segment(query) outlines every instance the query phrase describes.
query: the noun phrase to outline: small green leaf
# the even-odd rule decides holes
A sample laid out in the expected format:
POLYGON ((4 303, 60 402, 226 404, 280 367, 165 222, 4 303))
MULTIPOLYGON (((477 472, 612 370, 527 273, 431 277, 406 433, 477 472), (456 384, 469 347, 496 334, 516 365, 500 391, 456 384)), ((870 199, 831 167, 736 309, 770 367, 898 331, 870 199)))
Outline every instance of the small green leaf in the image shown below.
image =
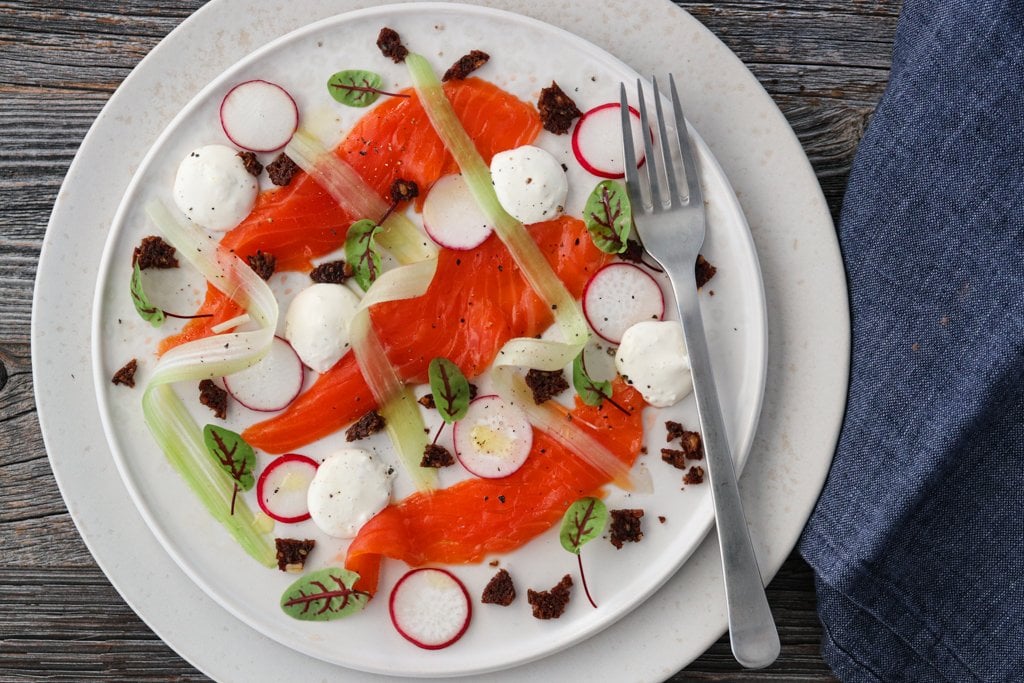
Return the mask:
POLYGON ((379 228, 372 220, 364 219, 351 225, 348 230, 345 243, 346 260, 353 267, 355 279, 364 291, 368 289, 381 273, 381 257, 374 237, 379 228))
POLYGON ((428 376, 436 407, 445 422, 451 423, 463 418, 467 412, 470 400, 470 384, 457 365, 446 358, 435 358, 429 363, 428 376))
POLYGON ((165 317, 163 310, 152 304, 145 292, 142 281, 142 272, 137 262, 133 269, 133 273, 130 286, 130 293, 135 309, 144 320, 151 323, 155 327, 159 327, 163 324, 165 317))
POLYGON ((329 621, 347 616, 364 608, 369 599, 369 593, 352 588, 360 577, 357 573, 343 568, 335 568, 331 567, 316 571, 299 579, 286 589, 281 598, 280 605, 283 611, 293 618, 306 621, 329 621))
POLYGON ((613 180, 604 180, 598 184, 588 198, 584 210, 584 220, 589 233, 595 245, 603 252, 613 254, 621 253, 626 250, 628 237, 632 227, 632 217, 630 200, 624 186, 613 180))
POLYGON ((573 362, 572 380, 575 391, 586 405, 595 406, 599 405, 612 394, 612 385, 610 381, 597 381, 590 377, 585 367, 584 356, 587 349, 583 349, 573 362))
POLYGON ((343 70, 332 75, 328 81, 328 89, 332 97, 341 104, 354 107, 366 107, 375 102, 384 93, 380 89, 382 78, 379 74, 370 71, 360 70, 343 70))
POLYGON ((251 489, 255 483, 254 470, 256 458, 253 448, 238 434, 230 430, 211 424, 207 424, 203 431, 204 442, 209 453, 225 472, 235 480, 241 489, 247 491, 251 489))
POLYGON ((587 497, 578 500, 571 505, 564 515, 559 535, 562 547, 571 553, 579 555, 582 546, 602 533, 607 523, 608 513, 606 505, 599 498, 587 497))

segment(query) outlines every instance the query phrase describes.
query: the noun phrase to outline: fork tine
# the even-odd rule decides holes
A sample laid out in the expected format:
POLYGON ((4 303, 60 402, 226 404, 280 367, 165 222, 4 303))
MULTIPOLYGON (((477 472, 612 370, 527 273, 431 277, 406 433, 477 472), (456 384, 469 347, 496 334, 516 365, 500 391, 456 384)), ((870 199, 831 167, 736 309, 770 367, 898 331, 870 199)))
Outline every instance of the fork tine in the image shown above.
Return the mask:
POLYGON ((659 175, 650 134, 649 119, 643 89, 640 79, 637 79, 638 102, 641 121, 641 131, 644 144, 646 174, 650 181, 650 194, 653 210, 657 212, 664 209, 661 198, 659 175))
POLYGON ((653 95, 655 103, 659 133, 663 157, 663 161, 666 171, 666 177, 668 184, 668 191, 670 202, 673 206, 682 206, 682 200, 676 178, 674 158, 671 149, 664 116, 661 98, 656 77, 652 77, 653 95))
POLYGON ((627 93, 625 83, 620 83, 620 107, 624 157, 624 162, 627 190, 633 205, 639 209, 643 208, 643 200, 639 173, 637 168, 635 151, 632 132, 631 115, 628 105, 627 93))
POLYGON ((703 202, 699 180, 697 176, 696 165, 684 114, 682 108, 675 81, 674 76, 669 74, 670 86, 682 161, 686 177, 689 204, 695 204, 703 202))

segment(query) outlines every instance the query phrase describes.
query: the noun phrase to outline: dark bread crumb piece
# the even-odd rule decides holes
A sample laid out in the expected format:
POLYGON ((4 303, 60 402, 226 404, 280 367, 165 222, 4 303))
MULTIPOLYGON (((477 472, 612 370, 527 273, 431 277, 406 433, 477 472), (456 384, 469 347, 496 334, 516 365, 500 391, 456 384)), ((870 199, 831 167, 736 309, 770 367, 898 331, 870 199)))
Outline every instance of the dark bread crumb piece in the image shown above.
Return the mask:
POLYGON ((346 441, 350 442, 362 439, 377 433, 384 429, 386 423, 384 418, 373 409, 363 416, 346 431, 346 441))
POLYGON ((282 152, 273 162, 266 166, 266 170, 272 183, 279 186, 287 186, 295 175, 300 170, 293 160, 282 152))
POLYGON ((467 54, 459 58, 446 72, 442 78, 443 82, 454 80, 464 80, 473 72, 480 68, 489 61, 489 54, 475 49, 467 54))
POLYGON ((681 449, 661 449, 662 460, 670 464, 679 469, 686 469, 686 460, 700 460, 704 458, 704 455, 700 433, 683 430, 680 440, 681 444, 681 449))
POLYGON ((220 419, 226 419, 228 393, 222 388, 209 379, 205 379, 199 382, 200 402, 201 404, 211 409, 216 417, 220 419))
POLYGON ((663 448, 661 451, 661 456, 663 461, 679 469, 686 469, 685 451, 663 448))
POLYGON ((489 566, 494 567, 498 567, 500 563, 500 561, 496 559, 489 562, 489 566))
POLYGON ((271 254, 258 250, 255 254, 247 257, 248 266, 262 279, 266 281, 272 276, 276 268, 276 257, 271 254))
MULTIPOLYGON (((428 409, 436 409, 436 404, 432 393, 428 393, 418 399, 419 404, 428 409)), ((469 384, 470 400, 475 399, 478 393, 478 390, 475 384, 471 383, 469 384)))
POLYGON ((396 64, 403 62, 408 55, 409 51, 401 42, 401 38, 397 32, 390 28, 384 26, 379 33, 376 44, 384 56, 393 60, 396 64))
POLYGON ((687 431, 683 426, 683 425, 677 422, 670 420, 665 422, 667 432, 666 441, 670 442, 682 436, 687 431))
POLYGON ((304 565, 307 557, 315 545, 315 540, 309 539, 302 540, 285 538, 275 538, 276 556, 278 567, 281 571, 294 572, 300 572, 304 569, 304 565))
POLYGON ((390 189, 390 197, 393 203, 397 204, 403 201, 409 201, 419 196, 419 188, 415 181, 399 178, 392 182, 390 189))
POLYGON ((570 575, 566 574, 557 585, 547 591, 535 591, 528 588, 527 599, 532 608, 533 616, 538 619, 553 619, 558 618, 562 615, 569 600, 573 583, 570 575))
POLYGON ((241 151, 236 155, 242 160, 245 170, 253 176, 257 177, 263 172, 263 165, 258 160, 254 152, 248 151, 241 151))
POLYGON ((538 108, 543 126, 547 130, 555 134, 564 134, 568 132, 574 120, 582 114, 571 98, 563 92, 556 82, 552 81, 551 85, 541 91, 538 103, 538 108))
POLYGON ((691 485, 699 484, 703 483, 704 477, 704 469, 699 466, 694 466, 684 475, 683 482, 684 484, 691 485))
POLYGON ((175 248, 158 236, 148 236, 143 238, 139 245, 134 248, 132 259, 132 265, 138 265, 141 271, 149 268, 166 269, 179 267, 179 263, 175 256, 175 248))
POLYGON ((430 467, 437 468, 450 466, 454 464, 454 458, 450 452, 445 447, 435 444, 428 444, 425 448, 424 454, 420 464, 421 467, 430 467))
POLYGON ((134 376, 137 370, 137 360, 133 358, 129 361, 121 368, 115 372, 111 380, 114 385, 123 385, 133 389, 135 385, 134 376))
POLYGON ((661 524, 663 524, 666 522, 667 518, 664 516, 658 516, 658 519, 661 524))
POLYGON ((530 369, 525 378, 526 383, 532 392, 535 403, 539 405, 568 389, 569 385, 562 370, 546 371, 530 369))
POLYGON ((619 510, 611 510, 610 541, 617 549, 621 549, 625 542, 638 542, 644 537, 641 528, 641 519, 645 512, 641 509, 621 509, 619 510))
POLYGON ((317 283, 343 284, 349 278, 354 274, 354 270, 350 264, 341 260, 336 260, 317 265, 310 273, 310 278, 317 283))
POLYGON ((481 597, 481 602, 488 604, 495 604, 503 606, 508 606, 513 602, 516 596, 515 588, 511 577, 507 570, 501 568, 486 586, 481 597))
POLYGON ((717 271, 717 268, 707 261, 702 255, 698 255, 695 267, 695 271, 696 285, 698 289, 702 287, 713 278, 717 271))

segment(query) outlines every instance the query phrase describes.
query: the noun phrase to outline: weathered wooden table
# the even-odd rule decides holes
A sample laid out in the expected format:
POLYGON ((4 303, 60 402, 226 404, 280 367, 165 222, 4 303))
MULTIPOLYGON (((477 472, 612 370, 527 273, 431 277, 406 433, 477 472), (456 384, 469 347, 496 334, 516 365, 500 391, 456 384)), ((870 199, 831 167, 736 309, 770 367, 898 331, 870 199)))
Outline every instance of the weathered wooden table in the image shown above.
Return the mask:
MULTIPOLYGON (((0 681, 47 680, 206 680, 151 633, 111 588, 78 536, 53 480, 35 414, 30 366, 29 335, 32 290, 39 251, 52 203, 78 145, 103 104, 136 63, 166 34, 203 3, 199 0, 3 0, 0 6, 0 195, 4 198, 0 216, 0 681)), ((721 0, 717 2, 678 1, 739 55, 775 99, 803 142, 837 219, 853 152, 888 79, 892 42, 900 4, 898 0, 721 0)), ((781 657, 769 670, 745 673, 734 663, 725 638, 672 680, 771 681, 834 681, 819 654, 820 631, 810 570, 794 552, 767 590, 783 638, 781 657)))

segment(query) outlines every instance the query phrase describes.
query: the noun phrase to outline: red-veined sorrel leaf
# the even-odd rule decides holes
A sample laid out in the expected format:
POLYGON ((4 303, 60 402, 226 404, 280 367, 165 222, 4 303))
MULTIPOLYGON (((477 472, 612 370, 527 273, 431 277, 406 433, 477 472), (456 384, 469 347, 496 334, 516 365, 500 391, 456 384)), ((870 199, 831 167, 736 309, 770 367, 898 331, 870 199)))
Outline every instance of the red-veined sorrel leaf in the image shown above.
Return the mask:
POLYGON ((632 227, 632 217, 630 200, 624 187, 618 182, 611 180, 604 180, 597 185, 587 200, 584 210, 584 220, 589 233, 595 245, 605 253, 618 254, 626 250, 628 237, 632 227))
POLYGON ((348 230, 345 243, 345 253, 347 262, 351 265, 354 271, 354 277, 364 291, 368 289, 381 273, 381 257, 374 236, 380 227, 371 220, 363 219, 351 225, 348 230))
POLYGON ((451 361, 446 358, 435 358, 430 363, 428 369, 428 378, 436 407, 445 422, 451 423, 463 418, 467 412, 470 399, 470 389, 469 382, 458 367, 451 361))
POLYGON ((299 579, 286 589, 281 598, 280 604, 283 611, 293 618, 308 621, 328 621, 344 617, 361 610, 369 600, 369 593, 353 589, 354 584, 360 578, 357 573, 343 568, 329 567, 312 573, 299 579))
POLYGON ((374 72, 363 70, 343 70, 332 75, 328 81, 328 89, 332 97, 338 102, 348 106, 357 107, 366 107, 373 103, 382 95, 407 98, 409 94, 387 92, 381 89, 382 77, 374 72))
POLYGON ((253 448, 238 434, 230 430, 208 423, 203 430, 204 443, 208 451, 217 463, 235 482, 235 488, 232 496, 231 509, 231 514, 234 513, 235 500, 239 489, 246 491, 250 490, 255 484, 254 468, 256 460, 253 448))

